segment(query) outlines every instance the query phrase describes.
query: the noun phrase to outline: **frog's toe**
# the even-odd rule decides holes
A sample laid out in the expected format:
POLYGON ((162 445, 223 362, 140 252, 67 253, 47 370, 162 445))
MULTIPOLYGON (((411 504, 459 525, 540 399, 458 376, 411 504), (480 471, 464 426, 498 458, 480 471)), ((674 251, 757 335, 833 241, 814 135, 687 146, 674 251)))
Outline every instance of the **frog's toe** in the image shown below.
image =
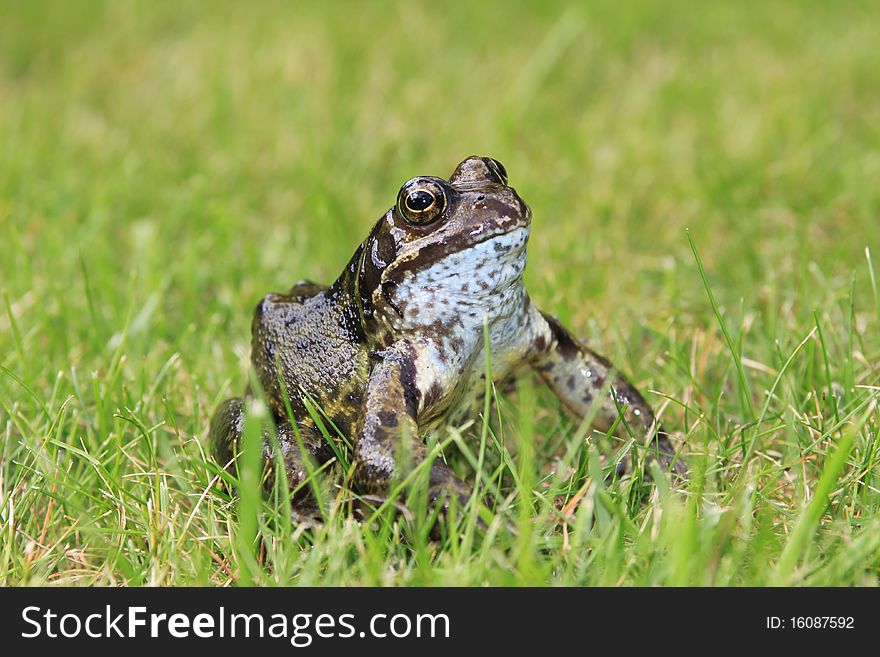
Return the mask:
POLYGON ((291 521, 295 526, 310 529, 320 527, 323 523, 324 519, 318 506, 313 503, 311 504, 301 503, 292 506, 291 511, 291 521))
MULTIPOLYGON (((662 430, 647 449, 646 457, 648 461, 656 460, 664 472, 668 472, 678 478, 687 479, 687 470, 684 460, 677 452, 668 435, 662 430)), ((615 470, 617 476, 622 477, 630 473, 632 469, 631 458, 627 455, 616 465, 615 470)))
MULTIPOLYGON (((454 509, 457 518, 461 518, 463 512, 468 506, 471 501, 473 491, 469 486, 455 478, 453 481, 445 482, 441 485, 432 485, 428 491, 428 510, 437 509, 441 518, 446 519, 454 509)), ((479 504, 481 500, 477 499, 474 503, 479 504)), ((482 521, 477 521, 483 526, 482 521)))
MULTIPOLYGON (((442 540, 446 532, 464 517, 464 511, 470 502, 472 491, 464 484, 459 481, 457 486, 432 487, 428 492, 429 509, 437 509, 437 514, 430 535, 431 540, 438 541, 442 540), (454 523, 449 521, 455 519, 454 523)), ((487 530, 487 525, 480 516, 476 515, 475 520, 478 527, 483 530, 487 530)), ((475 504, 479 504, 481 500, 475 500, 475 504)))
POLYGON ((653 447, 657 450, 659 463, 665 471, 669 471, 683 479, 687 478, 687 469, 684 461, 677 452, 667 433, 661 431, 658 435, 653 447))
POLYGON ((686 466, 683 460, 674 454, 660 453, 659 461, 663 469, 671 472, 682 479, 686 479, 688 474, 686 466))
POLYGON ((467 505, 470 499, 470 491, 465 488, 463 484, 459 487, 441 486, 432 487, 428 492, 428 501, 430 507, 439 507, 444 514, 448 512, 453 505, 458 505, 459 509, 464 509, 467 505))

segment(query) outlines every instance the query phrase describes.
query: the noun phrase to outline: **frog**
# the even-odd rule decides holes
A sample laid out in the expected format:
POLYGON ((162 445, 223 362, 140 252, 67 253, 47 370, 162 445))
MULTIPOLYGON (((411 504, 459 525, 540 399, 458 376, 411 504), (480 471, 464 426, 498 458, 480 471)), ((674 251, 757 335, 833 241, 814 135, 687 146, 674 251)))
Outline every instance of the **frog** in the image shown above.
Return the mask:
MULTIPOLYGON (((255 308, 252 324, 251 362, 272 421, 264 430, 263 455, 269 473, 280 456, 294 511, 301 519, 321 515, 312 488, 303 484, 313 472, 335 458, 333 446, 318 422, 325 422, 353 443, 353 480, 363 495, 382 499, 431 455, 423 437, 449 426, 457 426, 479 412, 490 376, 492 383, 503 387, 529 372, 550 388, 570 415, 589 419, 594 430, 630 438, 679 477, 686 472, 683 459, 642 394, 611 362, 585 345, 555 318, 535 305, 523 284, 532 211, 509 183, 506 167, 492 157, 468 156, 449 177, 417 176, 402 184, 395 204, 380 217, 333 284, 327 286, 301 279, 288 292, 266 294, 255 308)), ((212 418, 209 431, 212 451, 219 465, 232 468, 240 451, 248 399, 239 397, 222 402, 212 418)), ((435 458, 427 468, 427 501, 446 512, 454 504, 465 506, 475 489, 457 476, 443 458, 435 458)))

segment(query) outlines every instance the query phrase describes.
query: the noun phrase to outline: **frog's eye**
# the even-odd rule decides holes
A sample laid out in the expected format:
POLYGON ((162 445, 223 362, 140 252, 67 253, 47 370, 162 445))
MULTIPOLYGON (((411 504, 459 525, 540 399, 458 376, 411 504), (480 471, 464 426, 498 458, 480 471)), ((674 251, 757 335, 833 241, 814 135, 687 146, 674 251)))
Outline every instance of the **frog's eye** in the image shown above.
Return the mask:
POLYGON ((417 224, 427 224, 439 217, 445 207, 446 201, 443 189, 438 185, 430 181, 413 181, 403 187, 399 195, 398 204, 399 211, 407 221, 417 224))
POLYGON ((485 158, 485 162, 490 169, 499 179, 503 185, 507 185, 508 181, 508 175, 504 166, 498 161, 492 158, 485 158))

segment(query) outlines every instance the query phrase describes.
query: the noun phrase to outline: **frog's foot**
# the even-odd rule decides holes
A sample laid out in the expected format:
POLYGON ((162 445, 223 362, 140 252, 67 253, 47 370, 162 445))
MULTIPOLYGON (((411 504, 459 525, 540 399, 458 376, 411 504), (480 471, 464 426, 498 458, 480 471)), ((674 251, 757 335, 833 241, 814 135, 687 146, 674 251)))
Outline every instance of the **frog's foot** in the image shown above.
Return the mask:
MULTIPOLYGON (((683 480, 687 478, 687 469, 683 460, 677 452, 668 434, 661 428, 649 446, 644 449, 644 456, 648 461, 655 460, 659 463, 662 469, 683 480)), ((627 456, 618 463, 616 470, 617 476, 624 476, 630 472, 631 459, 627 456)))
MULTIPOLYGON (((454 517, 456 521, 460 521, 464 516, 465 512, 473 497, 473 488, 457 478, 445 464, 435 463, 432 469, 428 492, 428 511, 437 510, 437 519, 431 532, 431 539, 438 540, 442 537, 442 529, 449 526, 449 520, 454 517)), ((487 530, 487 525, 478 513, 476 517, 476 525, 483 530, 487 530)), ((472 503, 479 507, 481 503, 488 502, 486 498, 475 498, 472 503)))
MULTIPOLYGON (((436 540, 440 539, 440 526, 445 523, 452 509, 455 508, 456 518, 461 519, 464 510, 470 501, 471 491, 468 486, 449 473, 449 478, 441 482, 430 484, 427 490, 427 514, 436 513, 436 519, 431 534, 432 539, 436 540)), ((410 523, 414 522, 415 516, 412 510, 404 501, 381 494, 364 494, 357 497, 359 504, 356 509, 362 519, 368 518, 375 509, 382 506, 393 507, 400 516, 410 523)), ((417 494, 425 495, 424 489, 417 494)), ((432 468, 432 480, 435 474, 432 468)), ((478 521, 483 526, 482 521, 478 521)))
POLYGON ((275 476, 279 469, 275 454, 275 448, 277 444, 287 481, 287 488, 291 495, 291 509, 294 520, 301 523, 320 521, 324 516, 323 510, 327 509, 332 496, 330 484, 332 477, 328 476, 325 465, 333 455, 317 431, 308 426, 300 426, 296 432, 288 422, 283 422, 276 428, 277 443, 267 428, 264 428, 264 451, 266 470, 265 486, 267 491, 271 491, 275 486, 275 476))
POLYGON ((683 479, 687 479, 687 469, 684 461, 679 456, 667 433, 661 429, 654 441, 649 449, 649 454, 657 457, 661 466, 665 470, 670 471, 674 474, 683 479))
POLYGON ((373 511, 377 508, 386 504, 394 507, 399 514, 405 518, 407 522, 412 522, 414 517, 412 511, 403 503, 390 498, 378 495, 361 495, 356 498, 360 504, 355 507, 355 510, 361 519, 369 518, 368 510, 373 511), (373 509, 366 509, 362 503, 373 505, 373 509))
POLYGON ((456 506, 459 513, 465 509, 469 503, 472 491, 466 487, 463 483, 459 482, 457 486, 443 485, 430 487, 428 491, 428 498, 429 510, 433 508, 437 508, 443 516, 448 515, 453 506, 456 506))
MULTIPOLYGON (((459 486, 442 486, 432 487, 428 489, 429 513, 433 508, 437 514, 436 519, 431 529, 430 536, 432 540, 439 541, 443 539, 444 534, 454 527, 465 517, 465 510, 471 498, 472 491, 462 483, 458 482, 459 486)), ((487 527, 486 523, 478 516, 476 516, 476 523, 479 528, 485 531, 487 527)), ((474 504, 479 504, 480 500, 476 500, 474 504)))
POLYGON ((319 528, 323 523, 323 518, 317 505, 312 504, 304 507, 300 505, 291 508, 291 521, 294 526, 309 529, 319 528))

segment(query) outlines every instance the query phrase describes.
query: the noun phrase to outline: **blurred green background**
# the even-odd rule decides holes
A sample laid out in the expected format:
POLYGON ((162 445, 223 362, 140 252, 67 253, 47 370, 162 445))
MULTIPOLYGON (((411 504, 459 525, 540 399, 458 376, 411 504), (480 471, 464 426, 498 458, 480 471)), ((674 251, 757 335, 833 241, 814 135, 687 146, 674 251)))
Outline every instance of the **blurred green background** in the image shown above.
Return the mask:
MULTIPOLYGON (((251 308, 267 290, 284 290, 301 277, 330 283, 406 179, 419 174, 446 175, 471 152, 498 158, 535 214, 526 281, 532 297, 648 388, 713 410, 709 423, 721 433, 750 422, 737 404, 730 360, 685 234, 690 229, 723 312, 748 363, 757 406, 786 357, 818 320, 824 329, 824 358, 835 370, 822 376, 818 351, 786 399, 799 399, 833 380, 845 388, 877 382, 879 312, 864 249, 880 250, 880 6, 869 2, 524 2, 53 2, 0 2, 0 293, 0 365, 16 376, 0 376, 0 426, 4 432, 5 496, 45 485, 16 444, 57 430, 71 444, 134 431, 184 441, 202 437, 215 402, 242 389, 246 382, 251 308), (55 414, 69 396, 66 420, 51 421, 55 414)), ((86 506, 58 521, 57 543, 92 513, 86 506)), ((46 502, 35 496, 22 502, 40 521, 46 502)), ((21 561, 12 556, 6 576, 23 579, 21 561)), ((26 531, 10 548, 20 555, 32 537, 26 531)), ((682 431, 682 413, 670 408, 670 423, 682 431)), ((103 546, 89 568, 99 569, 103 546)))
MULTIPOLYGON (((662 327, 664 315, 686 321, 688 312, 705 303, 683 232, 689 226, 710 270, 721 272, 717 293, 730 303, 744 296, 769 335, 779 338, 778 311, 805 312, 822 297, 808 264, 815 261, 827 277, 849 276, 868 244, 878 244, 880 65, 877 5, 873 3, 601 2, 566 4, 539 2, 465 3, 365 3, 5 2, 0 27, 0 120, 4 287, 13 301, 26 296, 44 313, 63 315, 69 348, 95 330, 84 304, 80 257, 90 272, 100 330, 118 331, 130 306, 154 308, 145 342, 128 344, 149 352, 159 340, 176 342, 195 319, 199 334, 232 323, 228 335, 246 339, 250 306, 265 290, 285 287, 300 276, 326 281, 334 278, 373 222, 393 202, 399 185, 414 174, 448 174, 463 156, 476 152, 500 158, 536 216, 528 276, 534 297, 581 329, 601 336, 643 321, 662 327)), ((49 371, 67 366, 69 353, 42 353, 49 371)))

